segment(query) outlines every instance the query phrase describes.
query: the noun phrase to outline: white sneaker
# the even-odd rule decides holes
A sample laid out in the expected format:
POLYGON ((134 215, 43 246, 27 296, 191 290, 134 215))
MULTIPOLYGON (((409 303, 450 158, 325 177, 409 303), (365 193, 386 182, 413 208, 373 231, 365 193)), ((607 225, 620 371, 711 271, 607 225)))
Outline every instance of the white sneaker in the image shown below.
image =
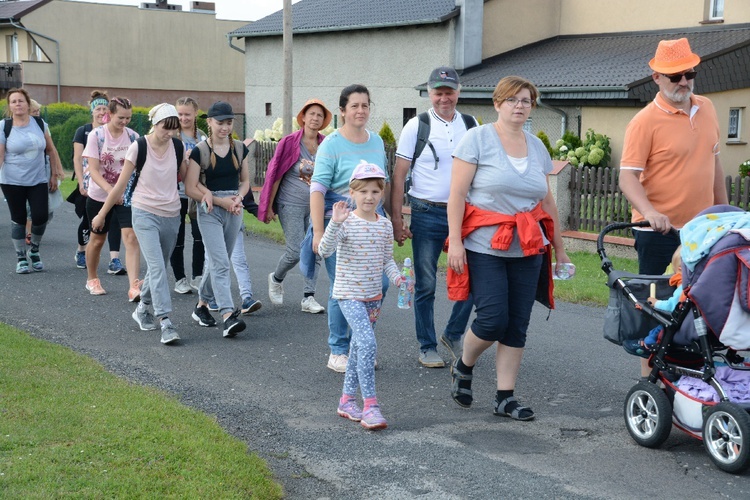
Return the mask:
POLYGON ((175 283, 174 291, 180 294, 187 294, 192 293, 192 288, 185 277, 182 278, 175 283))
POLYGON ((348 361, 348 355, 344 354, 338 355, 330 354, 329 357, 327 367, 332 370, 339 373, 345 373, 348 361))
POLYGON ((268 290, 269 298, 272 304, 279 305, 283 305, 283 289, 282 284, 275 281, 273 277, 274 273, 273 272, 268 275, 268 290))
POLYGON ((301 303, 301 308, 302 312, 307 312, 312 314, 316 314, 324 312, 325 308, 318 303, 313 296, 308 296, 303 299, 301 303))
POLYGON ((190 282, 190 285, 193 289, 197 291, 199 288, 202 277, 201 275, 194 277, 190 282))

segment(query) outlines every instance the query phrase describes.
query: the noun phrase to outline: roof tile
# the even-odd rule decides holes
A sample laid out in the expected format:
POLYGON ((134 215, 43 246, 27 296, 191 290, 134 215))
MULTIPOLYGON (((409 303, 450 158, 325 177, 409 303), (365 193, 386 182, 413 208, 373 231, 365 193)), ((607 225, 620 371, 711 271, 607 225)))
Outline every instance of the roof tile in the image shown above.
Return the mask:
MULTIPOLYGON (((458 14, 459 9, 455 4, 455 0, 422 0, 418 2, 407 0, 336 0, 303 0, 292 5, 292 24, 294 33, 339 30, 363 29, 375 27, 438 23, 458 14)), ((237 37, 270 36, 281 35, 282 29, 283 11, 280 10, 268 16, 233 31, 231 35, 237 37)))

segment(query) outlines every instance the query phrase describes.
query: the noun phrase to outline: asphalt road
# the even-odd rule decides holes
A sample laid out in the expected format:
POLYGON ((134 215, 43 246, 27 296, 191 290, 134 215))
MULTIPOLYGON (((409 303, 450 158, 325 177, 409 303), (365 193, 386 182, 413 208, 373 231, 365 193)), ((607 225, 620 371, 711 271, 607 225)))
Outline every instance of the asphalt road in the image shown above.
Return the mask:
MULTIPOLYGON (((460 408, 450 399, 448 369, 426 369, 418 365, 412 313, 397 309, 395 292, 387 296, 378 325, 378 396, 390 428, 376 434, 335 415, 343 377, 325 368, 328 354, 326 315, 312 315, 300 312, 302 277, 294 271, 285 282, 285 304, 274 308, 267 299, 266 278, 282 252, 281 246, 251 235, 244 239, 255 287, 264 308, 249 318, 247 330, 234 339, 223 339, 219 328, 198 328, 189 317, 196 295, 173 295, 175 313, 172 318, 183 340, 178 346, 161 346, 158 332, 141 332, 130 316, 134 307, 126 301, 127 278, 101 275, 108 296, 92 297, 84 289, 86 274, 74 266, 76 220, 70 204, 64 204, 49 227, 41 249, 45 272, 16 276, 6 203, 0 209, 0 321, 95 358, 108 370, 135 383, 157 387, 176 395, 183 403, 215 416, 220 425, 266 459, 289 498, 644 498, 749 498, 749 477, 729 475, 713 467, 700 442, 675 429, 660 451, 638 447, 630 438, 623 424, 622 407, 627 390, 636 382, 638 361, 601 337, 604 309, 562 303, 548 318, 544 308, 535 308, 529 331, 529 340, 516 394, 536 411, 536 421, 518 422, 491 415, 494 392, 493 356, 489 351, 478 361, 474 382, 475 404, 470 410, 460 408)), ((447 322, 449 303, 441 286, 435 313, 439 329, 447 322)), ((320 273, 318 299, 327 296, 327 277, 320 273)))

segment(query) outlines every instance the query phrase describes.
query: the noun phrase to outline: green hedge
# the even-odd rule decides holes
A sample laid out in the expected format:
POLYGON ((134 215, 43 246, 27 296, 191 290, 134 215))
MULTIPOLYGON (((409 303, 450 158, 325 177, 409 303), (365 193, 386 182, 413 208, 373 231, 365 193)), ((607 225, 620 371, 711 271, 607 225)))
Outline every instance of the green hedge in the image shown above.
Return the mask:
MULTIPOLYGON (((72 143, 76 130, 81 126, 91 121, 91 115, 88 106, 63 102, 48 105, 41 108, 41 116, 49 126, 52 139, 57 149, 64 169, 73 170, 73 147, 72 143)), ((146 135, 152 126, 148 118, 149 108, 135 106, 133 110, 132 119, 128 126, 140 135, 146 135)), ((198 117, 198 128, 207 131, 206 119, 198 117)), ((8 101, 4 99, 0 101, 0 116, 4 113, 8 101)), ((199 117, 204 111, 198 111, 199 117)))
POLYGON ((73 170, 73 138, 76 131, 80 126, 90 123, 91 119, 90 114, 86 111, 79 111, 71 116, 62 123, 54 125, 50 125, 50 133, 59 155, 64 168, 73 170))

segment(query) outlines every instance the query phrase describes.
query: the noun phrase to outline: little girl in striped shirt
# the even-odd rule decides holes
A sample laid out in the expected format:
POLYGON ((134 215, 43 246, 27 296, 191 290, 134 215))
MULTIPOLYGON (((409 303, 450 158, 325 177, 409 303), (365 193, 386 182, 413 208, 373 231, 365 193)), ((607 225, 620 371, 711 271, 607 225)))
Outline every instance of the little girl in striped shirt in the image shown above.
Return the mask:
POLYGON ((352 211, 344 200, 334 204, 332 218, 319 245, 319 254, 326 258, 337 251, 336 272, 332 297, 337 300, 343 314, 352 330, 349 356, 344 380, 343 393, 339 402, 337 413, 371 430, 385 429, 388 425, 381 413, 376 397, 375 386, 375 372, 376 345, 374 326, 380 311, 382 295, 382 276, 384 271, 394 285, 399 286, 405 278, 400 273, 393 259, 393 231, 391 221, 375 212, 383 197, 386 175, 379 166, 362 161, 354 170, 349 183, 349 194, 357 207, 352 211), (361 411, 355 398, 358 387, 365 403, 361 411))

